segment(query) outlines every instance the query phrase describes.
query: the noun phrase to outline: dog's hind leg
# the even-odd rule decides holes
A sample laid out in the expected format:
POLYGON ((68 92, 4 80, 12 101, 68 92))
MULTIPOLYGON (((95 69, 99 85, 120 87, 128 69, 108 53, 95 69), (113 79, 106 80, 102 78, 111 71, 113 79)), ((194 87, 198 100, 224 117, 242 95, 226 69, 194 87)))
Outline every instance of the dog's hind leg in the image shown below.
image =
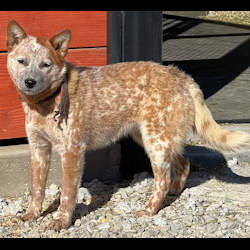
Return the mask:
MULTIPOLYGON (((140 211, 136 212, 136 217, 139 217, 143 215, 153 215, 157 213, 161 207, 164 200, 169 189, 171 180, 170 177, 170 160, 168 156, 168 148, 166 147, 162 147, 161 151, 157 151, 157 153, 153 152, 149 152, 147 151, 150 158, 153 172, 154 176, 154 189, 152 197, 148 204, 140 211)), ((157 144, 152 146, 157 147, 157 144)))
POLYGON ((144 146, 147 153, 150 159, 153 172, 154 176, 154 191, 151 199, 147 205, 140 211, 136 212, 136 217, 144 215, 153 215, 157 213, 161 207, 163 202, 170 187, 171 180, 170 175, 171 160, 176 148, 175 142, 173 142, 168 134, 168 131, 163 129, 159 131, 151 129, 151 125, 145 123, 141 128, 142 137, 144 146))
POLYGON ((177 155, 173 161, 171 165, 172 168, 174 172, 174 178, 171 184, 169 192, 170 195, 178 195, 182 190, 183 189, 187 179, 189 173, 190 167, 190 162, 187 160, 181 155, 177 155))

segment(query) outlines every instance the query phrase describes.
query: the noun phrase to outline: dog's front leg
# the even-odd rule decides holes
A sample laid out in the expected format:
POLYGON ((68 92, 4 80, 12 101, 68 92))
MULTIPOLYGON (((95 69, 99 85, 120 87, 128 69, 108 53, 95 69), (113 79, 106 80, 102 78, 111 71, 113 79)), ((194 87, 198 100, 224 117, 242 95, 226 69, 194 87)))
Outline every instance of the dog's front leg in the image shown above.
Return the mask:
POLYGON ((25 221, 34 219, 39 217, 41 212, 42 204, 44 198, 45 192, 45 188, 47 176, 48 169, 50 161, 51 151, 51 144, 48 142, 40 139, 34 143, 30 142, 30 158, 31 180, 31 187, 32 197, 31 202, 27 211, 24 215, 21 216, 21 219, 25 221))
POLYGON ((62 188, 60 201, 60 205, 58 209, 57 216, 49 225, 48 227, 57 231, 59 231, 63 228, 67 228, 71 225, 72 219, 72 215, 74 211, 78 186, 81 178, 84 161, 84 157, 85 147, 74 146, 61 155, 62 159, 62 188))

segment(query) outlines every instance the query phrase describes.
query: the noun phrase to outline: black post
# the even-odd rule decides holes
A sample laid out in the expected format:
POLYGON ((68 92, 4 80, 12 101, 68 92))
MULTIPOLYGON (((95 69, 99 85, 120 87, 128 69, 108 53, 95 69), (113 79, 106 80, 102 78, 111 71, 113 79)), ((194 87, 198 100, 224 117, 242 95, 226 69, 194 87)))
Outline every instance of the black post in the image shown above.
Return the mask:
POLYGON ((140 61, 138 60, 150 61, 161 62, 162 44, 162 15, 161 11, 125 11, 123 14, 124 21, 123 38, 123 61, 140 61))
MULTIPOLYGON (((108 29, 107 33, 108 43, 108 47, 107 60, 108 64, 130 61, 153 61, 161 63, 162 53, 162 11, 108 11, 108 29)), ((120 169, 121 175, 125 178, 131 178, 135 172, 136 173, 147 170, 151 171, 150 163, 143 149, 135 143, 130 138, 121 140, 121 156, 120 169)))
POLYGON ((120 62, 122 61, 122 19, 123 21, 122 15, 122 11, 108 11, 107 22, 107 44, 108 42, 107 49, 107 63, 110 64, 120 62))
POLYGON ((108 18, 108 64, 120 62, 131 61, 137 61, 141 60, 148 61, 153 61, 161 63, 162 53, 162 11, 108 11, 108 18))

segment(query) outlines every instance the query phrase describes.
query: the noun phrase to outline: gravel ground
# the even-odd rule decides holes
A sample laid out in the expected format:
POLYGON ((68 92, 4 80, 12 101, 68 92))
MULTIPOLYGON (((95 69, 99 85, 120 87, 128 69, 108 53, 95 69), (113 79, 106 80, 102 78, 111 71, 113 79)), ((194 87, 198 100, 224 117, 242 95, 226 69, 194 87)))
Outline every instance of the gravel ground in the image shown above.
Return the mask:
MULTIPOLYGON (((155 238, 162 237, 166 238, 173 237, 214 237, 239 238, 250 237, 250 163, 238 163, 236 158, 228 161, 228 166, 219 166, 211 171, 200 166, 191 166, 191 171, 185 188, 180 196, 168 196, 163 208, 157 215, 150 217, 144 216, 136 219, 133 214, 145 205, 151 196, 153 188, 153 176, 146 171, 135 175, 132 180, 115 183, 103 183, 96 179, 88 183, 84 183, 78 193, 77 204, 73 219, 73 224, 69 229, 58 232, 44 229, 56 212, 45 214, 36 221, 32 222, 22 222, 18 217, 27 207, 31 197, 28 189, 23 196, 14 199, 0 198, 0 237, 7 238, 75 238, 88 237, 95 238, 104 237, 137 238, 148 237, 155 238)), ((46 196, 43 211, 47 210, 50 204, 59 196, 60 188, 53 184, 46 191, 46 196)))
POLYGON ((224 22, 228 22, 245 25, 250 25, 250 11, 209 11, 209 13, 205 18, 213 20, 223 21, 224 22))

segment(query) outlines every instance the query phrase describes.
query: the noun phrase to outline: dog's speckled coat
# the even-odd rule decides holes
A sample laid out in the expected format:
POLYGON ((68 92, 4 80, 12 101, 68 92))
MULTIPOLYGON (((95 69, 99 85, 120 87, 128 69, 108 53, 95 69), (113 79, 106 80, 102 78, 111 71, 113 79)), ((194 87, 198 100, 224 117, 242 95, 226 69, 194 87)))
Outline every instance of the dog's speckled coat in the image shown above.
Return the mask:
POLYGON ((70 39, 70 32, 67 30, 49 39, 27 36, 25 32, 15 21, 10 21, 7 33, 8 61, 8 70, 20 94, 24 100, 23 105, 26 116, 26 129, 30 147, 30 160, 32 180, 32 200, 27 213, 22 216, 23 221, 39 217, 43 200, 47 173, 52 145, 61 154, 62 166, 62 191, 57 217, 48 227, 58 230, 70 226, 72 216, 75 206, 76 193, 84 166, 84 155, 87 150, 94 150, 116 141, 123 136, 130 134, 140 145, 144 147, 151 161, 155 182, 154 192, 151 199, 144 209, 137 212, 136 216, 156 214, 161 207, 167 193, 178 194, 184 187, 189 171, 189 162, 181 155, 188 133, 193 132, 200 136, 210 147, 219 150, 234 150, 250 142, 249 135, 242 132, 230 132, 222 129, 213 119, 205 104, 202 93, 192 78, 173 66, 166 67, 152 62, 131 62, 121 63, 99 67, 77 67, 64 61, 70 39), (59 102, 60 96, 54 94, 60 84, 65 73, 68 77, 68 102, 65 115, 56 123, 52 118, 59 102), (23 82, 27 76, 37 79, 37 86, 32 89, 27 89, 23 82), (175 174, 172 184, 170 177, 171 167, 175 174))

